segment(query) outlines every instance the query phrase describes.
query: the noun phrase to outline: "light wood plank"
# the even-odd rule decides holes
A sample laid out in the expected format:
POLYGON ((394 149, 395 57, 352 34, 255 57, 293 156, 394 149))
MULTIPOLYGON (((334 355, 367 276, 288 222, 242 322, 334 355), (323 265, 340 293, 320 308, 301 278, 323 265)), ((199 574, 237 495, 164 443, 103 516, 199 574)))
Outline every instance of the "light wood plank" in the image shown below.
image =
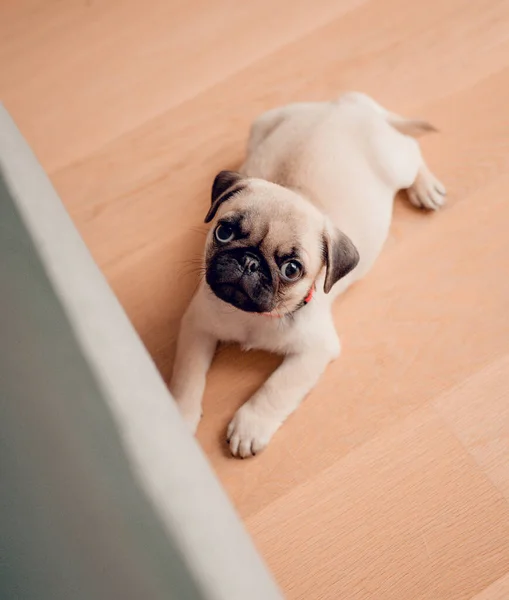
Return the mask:
POLYGON ((429 409, 423 409, 358 449, 247 520, 248 527, 286 592, 288 600, 336 600, 343 597, 352 600, 385 599, 440 600, 469 599, 492 582, 494 577, 506 573, 509 563, 509 505, 498 491, 481 472, 456 439, 429 409))
POLYGON ((474 597, 473 600, 507 600, 509 597, 509 575, 506 575, 492 584, 485 590, 479 594, 474 597))
POLYGON ((78 0, 34 2, 25 0, 3 0, 0 10, 0 62, 0 95, 41 158, 44 166, 50 171, 86 157, 111 140, 157 116, 297 38, 361 4, 365 0, 304 0, 292 4, 292 8, 267 0, 249 3, 232 0, 196 0, 192 2, 159 0, 142 1, 138 0, 78 0), (2 19, 3 10, 9 18, 2 19))
POLYGON ((459 438, 485 472, 509 500, 509 356, 507 355, 489 364, 486 367, 460 383, 456 388, 434 400, 433 405, 446 420, 459 438))

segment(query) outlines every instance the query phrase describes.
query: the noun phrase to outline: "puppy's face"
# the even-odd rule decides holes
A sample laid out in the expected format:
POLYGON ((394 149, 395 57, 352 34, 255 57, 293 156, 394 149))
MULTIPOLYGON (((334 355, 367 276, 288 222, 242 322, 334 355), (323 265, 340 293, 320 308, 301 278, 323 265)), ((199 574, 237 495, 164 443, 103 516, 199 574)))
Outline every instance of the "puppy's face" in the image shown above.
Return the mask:
POLYGON ((215 221, 208 237, 205 251, 206 281, 216 296, 237 308, 249 312, 283 315, 293 312, 303 304, 324 266, 327 270, 324 287, 327 293, 334 283, 357 264, 358 256, 353 244, 340 232, 332 230, 324 215, 299 195, 283 187, 259 179, 247 179, 234 172, 222 172, 217 176, 213 186, 211 207, 205 222, 215 221), (341 247, 340 257, 336 248, 338 243, 341 247))

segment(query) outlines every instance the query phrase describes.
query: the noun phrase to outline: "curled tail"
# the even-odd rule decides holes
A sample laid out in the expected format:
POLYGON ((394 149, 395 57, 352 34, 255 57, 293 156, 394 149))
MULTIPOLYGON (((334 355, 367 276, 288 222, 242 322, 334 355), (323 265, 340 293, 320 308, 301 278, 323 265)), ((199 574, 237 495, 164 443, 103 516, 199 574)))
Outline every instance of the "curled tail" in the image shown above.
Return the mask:
POLYGON ((403 134, 415 137, 428 133, 437 131, 437 129, 427 121, 419 119, 409 119, 387 110, 366 94, 359 92, 348 92, 342 95, 337 99, 337 103, 350 102, 368 107, 384 117, 390 125, 403 134))

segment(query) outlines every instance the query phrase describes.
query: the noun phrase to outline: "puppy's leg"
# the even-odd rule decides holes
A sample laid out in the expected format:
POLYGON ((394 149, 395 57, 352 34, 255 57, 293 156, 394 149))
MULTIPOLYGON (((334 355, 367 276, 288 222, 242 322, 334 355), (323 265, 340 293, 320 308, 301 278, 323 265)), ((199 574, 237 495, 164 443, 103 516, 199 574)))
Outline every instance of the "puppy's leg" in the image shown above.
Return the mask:
POLYGON ((178 340, 177 349, 170 389, 182 415, 194 434, 202 415, 202 401, 206 380, 206 376, 217 346, 217 340, 209 334, 198 328, 192 316, 185 315, 182 322, 178 340))
POLYGON ((318 381, 329 362, 339 356, 339 342, 336 336, 328 348, 319 343, 298 354, 287 355, 280 366, 251 399, 246 402, 237 412, 228 428, 227 437, 232 455, 244 458, 251 457, 262 451, 283 422, 296 408, 318 381))
POLYGON ((410 201, 415 207, 431 210, 437 210, 445 203, 446 190, 444 186, 431 172, 424 161, 419 144, 415 139, 394 129, 391 135, 387 137, 387 147, 391 151, 384 157, 395 188, 399 190, 406 189, 410 201))
POLYGON ((392 151, 387 158, 391 164, 390 171, 394 177, 394 181, 396 189, 406 189, 410 201, 415 207, 431 210, 437 210, 445 203, 446 188, 431 172, 424 161, 419 144, 415 139, 402 133, 395 128, 388 145, 392 151))
POLYGON ((396 186, 400 189, 407 189, 409 200, 414 206, 431 210, 438 210, 445 202, 446 188, 431 172, 423 159, 419 144, 414 138, 426 133, 436 131, 432 125, 421 119, 409 119, 387 110, 370 97, 365 94, 357 92, 348 92, 337 98, 336 103, 350 102, 361 106, 382 116, 394 130, 393 136, 387 137, 388 148, 392 149, 391 157, 384 157, 390 162, 389 171, 396 179, 396 186))
POLYGON ((445 187, 433 174, 429 169, 421 157, 421 163, 418 170, 417 175, 413 183, 407 190, 408 197, 410 201, 414 206, 431 210, 437 210, 442 207, 445 201, 446 191, 445 187))
POLYGON ((389 112, 386 119, 394 129, 398 141, 394 143, 394 148, 398 150, 398 155, 394 157, 394 164, 398 167, 396 171, 400 177, 399 188, 406 189, 410 201, 415 207, 431 210, 437 210, 444 205, 446 193, 446 188, 433 174, 424 161, 418 141, 412 137, 421 133, 434 130, 434 128, 424 121, 407 119, 389 112))

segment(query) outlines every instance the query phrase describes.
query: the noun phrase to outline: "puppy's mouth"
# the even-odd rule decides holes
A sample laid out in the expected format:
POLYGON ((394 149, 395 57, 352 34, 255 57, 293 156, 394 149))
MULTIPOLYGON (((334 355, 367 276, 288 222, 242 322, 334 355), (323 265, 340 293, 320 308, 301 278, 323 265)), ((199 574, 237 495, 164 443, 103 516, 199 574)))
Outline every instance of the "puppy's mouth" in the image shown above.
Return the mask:
POLYGON ((247 312, 265 312, 265 310, 261 307, 247 295, 247 293, 237 286, 230 283, 217 283, 213 286, 210 286, 215 295, 220 299, 234 306, 234 307, 247 312))

